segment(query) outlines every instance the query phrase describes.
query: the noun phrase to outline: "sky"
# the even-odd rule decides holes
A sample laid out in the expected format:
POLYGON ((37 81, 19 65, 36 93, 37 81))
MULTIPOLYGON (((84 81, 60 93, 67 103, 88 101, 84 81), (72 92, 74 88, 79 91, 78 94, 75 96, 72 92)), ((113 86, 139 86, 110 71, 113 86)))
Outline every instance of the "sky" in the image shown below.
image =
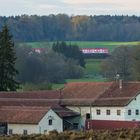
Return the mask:
POLYGON ((135 15, 140 16, 140 0, 0 0, 0 16, 10 16, 21 15, 25 14, 32 15, 36 14, 37 15, 45 15, 54 14, 63 13, 67 14, 71 16, 72 15, 135 15))

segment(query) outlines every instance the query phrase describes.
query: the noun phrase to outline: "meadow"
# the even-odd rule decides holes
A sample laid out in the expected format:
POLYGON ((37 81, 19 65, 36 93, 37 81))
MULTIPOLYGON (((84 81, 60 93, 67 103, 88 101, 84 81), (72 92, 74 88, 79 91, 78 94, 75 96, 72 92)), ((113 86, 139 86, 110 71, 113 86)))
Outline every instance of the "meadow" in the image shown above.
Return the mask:
MULTIPOLYGON (((94 41, 65 41, 69 44, 75 44, 79 46, 79 48, 108 48, 109 50, 109 52, 111 52, 116 48, 120 46, 135 46, 139 44, 140 42, 119 42, 103 41, 98 41, 100 42, 94 41)), ((43 47, 51 48, 51 47, 54 42, 27 42, 26 44, 31 47, 36 48, 45 48, 43 47)))
MULTIPOLYGON (((103 78, 101 75, 101 64, 103 60, 104 59, 86 59, 85 62, 86 60, 85 76, 83 78, 79 79, 68 79, 67 78, 66 83, 69 82, 100 82, 107 81, 107 79, 103 78)), ((131 47, 140 44, 140 42, 118 42, 104 41, 96 42, 98 41, 92 42, 94 41, 65 41, 69 44, 75 44, 79 46, 79 48, 108 48, 110 53, 116 48, 122 46, 127 46, 131 47)), ((24 43, 28 46, 32 48, 51 48, 54 42, 27 42, 29 43, 24 43)), ((55 89, 61 88, 65 85, 63 84, 54 84, 53 87, 55 89)), ((21 45, 25 45, 23 44, 21 43, 21 45)))

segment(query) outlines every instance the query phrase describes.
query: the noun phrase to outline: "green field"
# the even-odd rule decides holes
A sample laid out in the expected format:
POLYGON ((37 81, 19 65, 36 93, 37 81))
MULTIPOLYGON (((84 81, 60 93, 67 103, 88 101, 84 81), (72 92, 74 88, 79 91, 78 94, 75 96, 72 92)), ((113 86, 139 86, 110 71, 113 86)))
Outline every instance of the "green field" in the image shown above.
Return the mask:
MULTIPOLYGON (((108 48, 110 52, 111 52, 116 48, 120 46, 134 46, 140 44, 140 42, 117 42, 101 41, 100 42, 94 41, 66 41, 69 45, 69 43, 72 44, 76 44, 81 48, 108 48)), ((27 44, 27 45, 32 47, 34 48, 38 48, 51 47, 53 42, 27 42, 29 43, 24 43, 27 44)))
MULTIPOLYGON (((103 78, 100 73, 101 71, 101 65, 102 59, 86 59, 85 77, 84 77, 80 79, 69 79, 65 81, 68 82, 100 82, 105 81, 107 80, 103 78)), ((139 44, 140 44, 140 42, 98 42, 82 41, 67 41, 68 44, 76 44, 81 48, 108 48, 109 50, 109 52, 111 52, 116 48, 120 46, 135 46, 139 44)), ((24 43, 26 44, 30 47, 35 48, 51 48, 53 42, 30 42, 28 43, 24 43)), ((53 84, 53 89, 59 89, 63 87, 65 85, 63 84, 53 84)), ((23 44, 21 43, 21 45, 25 45, 23 44)))
POLYGON ((88 59, 84 60, 86 61, 86 69, 85 74, 89 74, 90 75, 95 74, 99 74, 101 70, 100 67, 102 60, 103 59, 88 59))

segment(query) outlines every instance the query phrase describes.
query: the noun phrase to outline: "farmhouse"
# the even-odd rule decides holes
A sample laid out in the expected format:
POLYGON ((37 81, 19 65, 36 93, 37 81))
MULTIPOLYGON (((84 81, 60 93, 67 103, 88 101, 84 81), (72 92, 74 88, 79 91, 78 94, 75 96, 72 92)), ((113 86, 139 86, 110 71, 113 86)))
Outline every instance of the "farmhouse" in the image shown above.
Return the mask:
POLYGON ((81 121, 81 127, 83 128, 85 125, 85 120, 91 118, 92 105, 95 99, 99 97, 98 96, 107 90, 112 84, 112 82, 71 82, 73 83, 68 83, 62 91, 63 95, 63 98, 61 100, 61 105, 72 110, 80 113, 81 115, 82 120, 81 121))
POLYGON ((97 129, 116 128, 139 127, 140 125, 140 88, 140 82, 115 82, 76 82, 68 83, 63 89, 59 90, 27 92, 7 92, 0 92, 0 133, 11 134, 26 134, 39 133, 43 134, 55 129, 59 132, 66 130, 76 129, 77 130, 86 128, 89 129, 97 129))
POLYGON ((1 113, 0 118, 0 132, 6 134, 32 134, 34 133, 43 134, 53 130, 58 130, 56 131, 61 132, 65 130, 78 129, 79 119, 79 113, 74 112, 68 109, 60 107, 53 108, 41 107, 20 107, 11 106, 7 107, 1 107, 0 110, 1 113))
POLYGON ((109 89, 108 89, 95 100, 92 105, 93 106, 92 111, 92 119, 93 127, 96 128, 113 128, 118 127, 116 128, 127 127, 139 127, 140 125, 140 82, 126 82, 120 83, 117 82, 113 83, 109 89), (103 124, 105 125, 100 125, 103 124))
POLYGON ((56 130, 59 132, 65 131, 63 130, 79 129, 80 118, 80 114, 69 109, 61 107, 59 104, 61 95, 59 91, 38 91, 34 92, 5 92, 6 93, 2 92, 0 94, 0 133, 3 134, 26 134, 39 133, 43 134, 52 130, 56 130))

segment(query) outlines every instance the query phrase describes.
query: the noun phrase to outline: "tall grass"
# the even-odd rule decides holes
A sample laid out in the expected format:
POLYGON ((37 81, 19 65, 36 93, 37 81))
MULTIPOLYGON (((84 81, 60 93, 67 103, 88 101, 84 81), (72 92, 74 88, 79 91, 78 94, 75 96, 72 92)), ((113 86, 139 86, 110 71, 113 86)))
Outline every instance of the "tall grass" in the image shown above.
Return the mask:
POLYGON ((140 140, 140 129, 123 129, 117 130, 113 129, 115 130, 98 130, 82 131, 80 132, 68 131, 61 133, 59 133, 55 131, 50 132, 49 134, 43 135, 37 134, 39 135, 26 135, 28 136, 20 135, 2 136, 0 136, 0 140, 140 140))

